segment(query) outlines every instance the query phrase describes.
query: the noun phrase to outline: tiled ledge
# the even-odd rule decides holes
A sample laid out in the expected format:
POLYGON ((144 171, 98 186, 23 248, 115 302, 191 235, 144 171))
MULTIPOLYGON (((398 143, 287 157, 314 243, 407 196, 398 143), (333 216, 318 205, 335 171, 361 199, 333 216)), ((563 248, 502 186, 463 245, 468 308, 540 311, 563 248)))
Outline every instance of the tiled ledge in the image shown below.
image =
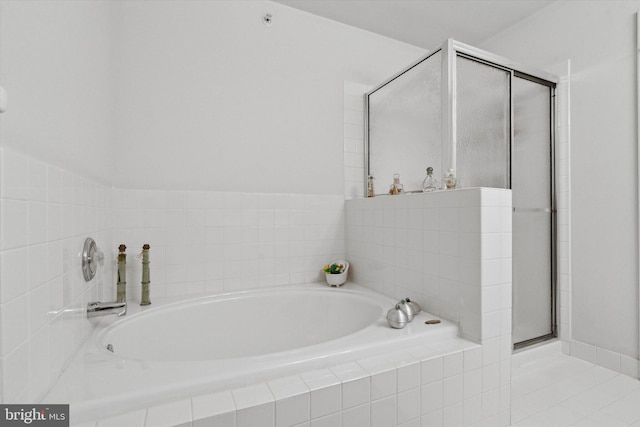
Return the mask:
POLYGON ((433 345, 411 347, 395 353, 363 359, 358 361, 213 394, 200 396, 131 412, 115 417, 76 425, 82 427, 129 426, 133 427, 166 426, 209 426, 240 427, 260 425, 266 427, 295 426, 375 426, 394 425, 403 426, 432 425, 464 425, 509 426, 509 382, 510 360, 487 348, 458 338, 443 343, 440 351, 434 350, 433 345))

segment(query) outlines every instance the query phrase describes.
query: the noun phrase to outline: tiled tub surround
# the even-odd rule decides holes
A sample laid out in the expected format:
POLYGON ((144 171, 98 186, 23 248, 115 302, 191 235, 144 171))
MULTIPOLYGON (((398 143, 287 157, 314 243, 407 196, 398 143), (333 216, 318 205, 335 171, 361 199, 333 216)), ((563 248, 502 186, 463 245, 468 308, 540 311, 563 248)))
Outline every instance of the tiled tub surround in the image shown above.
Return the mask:
POLYGON ((125 190, 115 190, 114 202, 117 222, 114 234, 115 246, 121 243, 127 244, 127 276, 128 298, 133 302, 140 301, 141 262, 133 256, 140 253, 144 243, 150 244, 151 298, 166 296, 190 296, 278 285, 313 282, 323 280, 322 266, 330 261, 345 258, 344 215, 344 197, 339 195, 280 194, 198 191, 125 190))
POLYGON ((453 338, 445 342, 406 347, 398 351, 339 364, 333 366, 215 393, 201 395, 123 414, 115 417, 72 425, 86 427, 120 426, 137 427, 149 426, 266 427, 284 426, 307 427, 329 426, 333 427, 446 426, 508 426, 508 409, 501 406, 497 389, 485 390, 486 384, 505 380, 496 373, 482 365, 484 360, 498 356, 478 345, 459 338, 453 338))
POLYGON ((430 312, 460 324, 464 336, 481 343, 488 339, 509 339, 511 331, 511 190, 476 188, 397 196, 384 196, 367 199, 347 200, 347 251, 351 265, 351 273, 354 281, 396 298, 411 296, 430 312))
POLYGON ((119 190, 4 147, 1 151, 0 202, 2 229, 0 240, 0 402, 39 401, 86 338, 92 327, 84 314, 86 303, 95 300, 113 300, 115 296, 115 257, 119 243, 128 245, 128 301, 139 302, 141 263, 136 257, 145 242, 151 244, 151 297, 204 295, 215 292, 322 280, 321 266, 331 260, 344 258, 344 196, 231 193, 191 191, 119 190), (105 263, 91 283, 84 281, 81 269, 81 249, 87 236, 93 237, 105 254, 105 263))
MULTIPOLYGON (((409 349, 422 344, 420 356, 431 358, 478 347, 474 344, 457 338, 457 326, 446 321, 438 325, 425 325, 424 321, 435 317, 427 313, 421 313, 403 330, 389 328, 385 319, 386 311, 396 300, 351 283, 339 288, 330 288, 323 284, 312 284, 259 289, 214 298, 209 312, 212 317, 227 304, 237 304, 238 312, 243 309, 245 298, 276 298, 285 300, 291 312, 280 311, 268 321, 277 322, 295 313, 296 303, 288 300, 309 297, 319 302, 328 297, 334 304, 354 304, 359 301, 366 306, 374 305, 378 313, 369 325, 353 333, 310 346, 306 345, 280 352, 265 350, 263 355, 227 358, 223 356, 202 360, 191 353, 186 354, 187 360, 174 360, 181 354, 175 354, 169 349, 141 360, 118 356, 118 349, 121 345, 115 336, 114 354, 105 351, 101 337, 88 341, 54 388, 46 397, 46 401, 63 401, 72 403, 71 415, 74 422, 82 422, 93 417, 102 417, 194 396, 204 393, 221 392, 241 387, 292 375, 300 375, 311 390, 337 386, 322 376, 318 377, 309 372, 346 365, 351 367, 339 377, 345 380, 357 373, 357 379, 366 376, 366 367, 379 369, 380 361, 390 358, 394 361, 398 349, 409 349), (377 366, 364 361, 373 354, 381 356, 377 366), (352 372, 358 360, 362 363, 357 372, 352 372)), ((129 322, 141 322, 152 313, 148 311, 158 309, 134 306, 132 312, 144 311, 136 319, 133 312, 128 314, 129 319, 103 318, 97 332, 111 324, 125 325, 129 322)), ((323 315, 330 315, 330 308, 320 308, 320 314, 309 309, 297 314, 303 324, 307 315, 309 322, 321 321, 315 329, 321 332, 323 315)), ((273 340, 283 334, 277 328, 293 329, 285 344, 293 346, 296 325, 273 324, 273 340)), ((239 340, 237 347, 247 346, 243 341, 247 334, 240 333, 233 337, 217 341, 219 345, 235 346, 233 340, 239 340)), ((211 339, 220 334, 215 328, 230 328, 219 322, 205 322, 212 331, 211 339)), ((412 371, 416 378, 407 378, 416 388, 419 384, 420 371, 412 371)), ((191 318, 193 306, 181 305, 182 313, 191 318)), ((330 414, 312 409, 308 415, 313 418, 330 414)), ((176 320, 179 328, 179 312, 161 314, 176 320)), ((481 356, 478 348, 474 369, 480 369, 481 356)), ((399 361, 405 364, 410 360, 415 364, 421 359, 408 359, 406 354, 399 361)), ((161 338, 153 323, 148 333, 161 338)), ((451 399, 458 402, 455 394, 463 390, 454 388, 451 399)), ((193 302, 201 308, 204 300, 198 299, 193 302)), ((359 384, 357 390, 362 396, 364 384, 359 384)), ((255 322, 250 322, 243 327, 251 329, 255 322)), ((207 331, 201 331, 202 338, 207 339, 207 331)), ((452 374, 462 374, 454 366, 452 374)), ((167 330, 172 325, 164 325, 161 330, 167 330)), ((233 322, 241 323, 243 319, 239 318, 233 322)), ((335 333, 335 324, 329 332, 335 333)), ((385 371, 393 366, 387 363, 385 371)), ((413 418, 423 415, 417 412, 413 418)), ((354 313, 342 314, 349 317, 354 313)), ((252 346, 247 350, 253 352, 252 346)))
MULTIPOLYGON (((144 242, 152 244, 152 301, 174 296, 179 298, 256 287, 315 281, 322 277, 318 267, 330 259, 345 258, 345 224, 344 201, 341 196, 222 193, 191 191, 117 190, 3 147, 0 202, 3 234, 1 239, 2 285, 0 292, 2 383, 0 397, 3 402, 39 401, 93 328, 83 315, 88 300, 114 298, 115 246, 122 242, 129 247, 128 279, 130 300, 134 305, 139 296, 139 264, 135 257, 144 242), (84 283, 80 269, 80 253, 85 236, 94 236, 106 255, 105 266, 91 283, 84 283), (272 266, 287 259, 293 269, 282 273, 272 266), (26 268, 43 262, 46 269, 26 268)), ((474 425, 482 419, 485 425, 508 425, 509 356, 503 334, 507 282, 496 282, 496 263, 507 274, 502 263, 482 255, 482 292, 448 305, 461 313, 471 304, 482 306, 482 347, 459 338, 435 349, 429 344, 392 353, 250 386, 127 413, 123 417, 140 417, 140 425, 176 425, 215 416, 224 424, 231 418, 239 425, 251 425, 251 417, 263 410, 274 414, 265 425, 282 425, 287 418, 315 425, 350 425, 415 425, 436 423, 474 425), (442 377, 432 382, 424 372, 429 362, 442 367, 442 377), (419 366, 423 382, 414 387, 405 385, 407 372, 416 373, 419 366), (463 371, 445 366, 455 366, 464 359, 463 371), (351 401, 353 393, 364 393, 351 401), (165 410, 180 418, 170 418, 165 410)), ((495 251, 496 238, 504 243, 505 229, 487 231, 487 218, 506 200, 504 194, 498 203, 494 191, 484 189, 346 202, 348 213, 358 204, 381 203, 393 212, 393 230, 399 230, 397 243, 383 245, 383 253, 399 260, 395 278, 415 277, 415 251, 409 251, 416 243, 402 219, 414 218, 418 208, 422 223, 435 208, 444 217, 457 210, 456 223, 462 226, 470 207, 483 214, 472 221, 483 231, 457 230, 481 239, 467 248, 480 252, 495 251)), ((427 279, 421 281, 424 287, 400 286, 411 281, 382 282, 373 275, 372 286, 394 297, 415 296, 427 309, 435 307, 422 298, 433 292, 427 279)), ((371 259, 347 251, 353 277, 363 281, 371 259)), ((419 274, 428 276, 430 242, 420 246, 419 274)), ((346 225, 349 251, 362 244, 352 223, 346 225)), ((439 233, 451 233, 452 220, 438 221, 439 233)), ((437 303, 438 314, 447 317, 446 304, 437 303)), ((438 256, 448 254, 439 237, 438 256)), ((464 256, 464 237, 460 235, 459 256, 464 256)), ((389 226, 390 212, 382 213, 383 222, 389 226)), ((365 221, 369 221, 364 205, 358 205, 365 221)), ((390 230, 378 230, 386 240, 390 230)), ((464 326, 465 319, 450 317, 464 326)))
POLYGON ((344 258, 344 196, 310 195, 227 193, 199 191, 119 190, 4 147, 0 151, 0 215, 2 223, 0 243, 0 402, 39 401, 89 334, 92 326, 83 313, 89 300, 114 300, 117 245, 124 242, 128 247, 128 301, 139 302, 141 263, 136 257, 145 242, 151 244, 151 297, 204 295, 215 292, 322 280, 321 266, 331 260, 344 258), (105 254, 105 263, 91 283, 84 281, 81 269, 81 249, 87 236, 93 237, 105 254))
POLYGON ((484 359, 485 367, 494 371, 496 380, 483 383, 483 390, 495 390, 498 394, 504 418, 500 422, 508 426, 509 388, 509 375, 511 344, 511 191, 502 189, 474 188, 429 193, 347 200, 347 252, 351 265, 350 270, 354 281, 396 298, 412 297, 428 311, 459 324, 462 336, 482 344, 484 351, 495 351, 498 356, 490 362, 484 359))
MULTIPOLYGON (((92 281, 85 282, 82 274, 80 253, 86 236, 93 236, 101 248, 106 250, 111 241, 110 226, 111 188, 105 185, 51 165, 4 147, 0 151, 0 216, 2 223, 0 237, 0 402, 38 402, 90 332, 91 324, 87 322, 83 310, 88 301, 99 299, 101 286, 113 282, 110 268, 101 269, 92 281)), ((105 265, 109 265, 109 257, 107 253, 105 265)))

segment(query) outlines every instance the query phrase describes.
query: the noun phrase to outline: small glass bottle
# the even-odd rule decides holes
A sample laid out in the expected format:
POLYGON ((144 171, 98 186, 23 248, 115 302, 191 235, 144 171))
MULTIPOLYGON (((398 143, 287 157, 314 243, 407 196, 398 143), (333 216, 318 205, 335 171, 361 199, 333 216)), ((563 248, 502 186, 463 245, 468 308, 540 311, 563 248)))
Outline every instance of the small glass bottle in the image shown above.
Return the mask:
POLYGON ((447 173, 444 175, 443 180, 443 188, 447 190, 454 189, 456 188, 456 176, 454 170, 455 169, 449 169, 447 173))
POLYGON ((374 181, 374 177, 371 175, 368 176, 367 187, 367 197, 370 198, 375 196, 374 184, 373 179, 374 181))
POLYGON ((432 192, 437 190, 437 181, 433 176, 433 168, 431 167, 426 168, 427 175, 425 178, 422 183, 422 191, 425 192, 432 192))
POLYGON ((400 174, 396 173, 393 176, 393 183, 390 187, 389 192, 389 194, 393 195, 397 195, 405 193, 404 192, 403 184, 400 183, 399 175, 400 174))

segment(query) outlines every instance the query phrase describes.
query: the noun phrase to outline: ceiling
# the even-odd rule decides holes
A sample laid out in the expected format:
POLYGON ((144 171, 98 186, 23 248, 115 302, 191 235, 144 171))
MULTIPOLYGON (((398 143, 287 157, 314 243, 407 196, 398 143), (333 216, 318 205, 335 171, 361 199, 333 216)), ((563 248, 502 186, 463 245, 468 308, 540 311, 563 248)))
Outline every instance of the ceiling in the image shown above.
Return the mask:
POLYGON ((273 0, 279 3, 336 21, 430 50, 433 50, 449 37, 471 45, 479 45, 486 40, 514 25, 556 0, 273 0))

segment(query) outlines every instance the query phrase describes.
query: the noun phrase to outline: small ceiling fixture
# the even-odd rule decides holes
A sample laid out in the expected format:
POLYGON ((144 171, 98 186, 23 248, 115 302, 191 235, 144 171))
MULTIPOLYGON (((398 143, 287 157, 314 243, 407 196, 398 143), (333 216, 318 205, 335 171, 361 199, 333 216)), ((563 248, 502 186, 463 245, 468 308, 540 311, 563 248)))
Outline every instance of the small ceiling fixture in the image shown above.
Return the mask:
POLYGON ((272 24, 272 15, 268 13, 264 15, 262 19, 263 24, 267 26, 271 26, 272 24))

